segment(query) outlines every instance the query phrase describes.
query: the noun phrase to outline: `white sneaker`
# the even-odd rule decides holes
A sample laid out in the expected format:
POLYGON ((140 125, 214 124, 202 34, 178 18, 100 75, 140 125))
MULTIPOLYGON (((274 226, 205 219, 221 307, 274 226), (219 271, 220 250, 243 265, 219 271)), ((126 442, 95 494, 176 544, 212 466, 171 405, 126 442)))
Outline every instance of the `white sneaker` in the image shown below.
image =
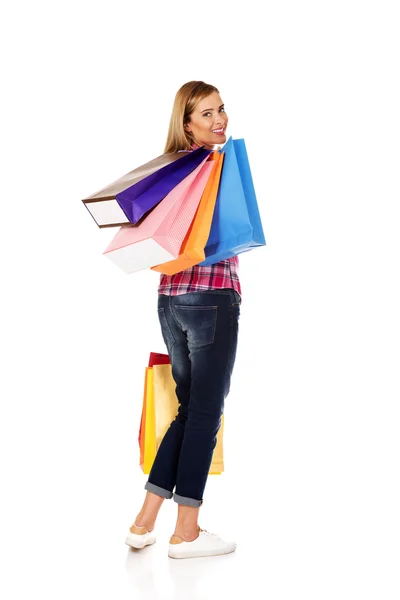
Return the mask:
POLYGON ((206 557, 227 554, 236 550, 236 542, 226 542, 224 541, 216 535, 199 528, 199 535, 195 540, 188 542, 177 536, 172 536, 170 539, 168 556, 175 559, 189 558, 206 557))
POLYGON ((139 527, 134 524, 131 526, 130 531, 125 541, 126 544, 134 548, 140 549, 148 545, 154 544, 156 540, 154 530, 150 532, 144 527, 139 527))

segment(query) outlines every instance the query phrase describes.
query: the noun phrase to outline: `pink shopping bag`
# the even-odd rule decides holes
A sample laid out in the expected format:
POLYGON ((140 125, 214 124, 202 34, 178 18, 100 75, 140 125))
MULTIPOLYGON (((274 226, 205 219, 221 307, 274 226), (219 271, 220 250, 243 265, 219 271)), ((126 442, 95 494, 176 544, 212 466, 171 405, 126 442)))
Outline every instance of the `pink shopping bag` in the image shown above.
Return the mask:
POLYGON ((123 225, 103 253, 127 274, 145 269, 172 260, 177 257, 186 234, 193 220, 205 187, 214 163, 207 158, 181 182, 137 225, 123 225))

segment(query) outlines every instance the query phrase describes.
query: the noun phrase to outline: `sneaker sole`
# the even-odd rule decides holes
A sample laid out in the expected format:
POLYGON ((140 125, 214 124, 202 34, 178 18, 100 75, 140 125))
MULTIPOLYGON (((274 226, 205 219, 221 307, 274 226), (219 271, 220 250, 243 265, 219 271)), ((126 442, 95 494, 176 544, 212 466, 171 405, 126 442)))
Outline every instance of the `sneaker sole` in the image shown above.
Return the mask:
POLYGON ((168 554, 169 557, 174 559, 197 558, 225 555, 233 552, 236 550, 236 546, 219 552, 211 551, 213 550, 205 551, 179 552, 173 552, 169 551, 168 554))
POLYGON ((147 541, 143 542, 142 540, 129 536, 128 536, 125 541, 125 545, 126 544, 131 547, 137 549, 141 549, 145 547, 146 546, 154 544, 156 540, 155 538, 149 538, 147 541))

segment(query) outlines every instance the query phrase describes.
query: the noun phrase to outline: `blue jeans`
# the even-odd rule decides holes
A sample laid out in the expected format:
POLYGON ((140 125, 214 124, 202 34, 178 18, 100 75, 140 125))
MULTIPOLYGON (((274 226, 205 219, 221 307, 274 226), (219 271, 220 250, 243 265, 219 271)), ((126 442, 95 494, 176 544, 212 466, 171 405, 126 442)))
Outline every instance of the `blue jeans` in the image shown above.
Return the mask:
POLYGON ((202 504, 204 492, 224 408, 224 401, 229 392, 231 376, 236 355, 241 297, 232 288, 189 293, 176 296, 158 295, 158 313, 163 337, 169 353, 179 406, 178 413, 161 442, 144 489, 166 498, 173 498, 179 504, 197 507, 202 504))

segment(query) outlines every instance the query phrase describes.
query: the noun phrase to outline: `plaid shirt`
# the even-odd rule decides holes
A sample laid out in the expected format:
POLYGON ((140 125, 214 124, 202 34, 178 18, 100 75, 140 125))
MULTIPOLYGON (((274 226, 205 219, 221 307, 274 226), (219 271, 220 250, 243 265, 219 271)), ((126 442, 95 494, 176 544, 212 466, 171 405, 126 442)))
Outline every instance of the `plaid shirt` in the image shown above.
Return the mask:
POLYGON ((170 276, 162 274, 160 278, 160 283, 158 289, 158 294, 172 295, 174 296, 193 292, 216 289, 229 288, 233 289, 241 295, 241 288, 238 273, 239 260, 237 256, 230 258, 208 266, 195 266, 170 276))

